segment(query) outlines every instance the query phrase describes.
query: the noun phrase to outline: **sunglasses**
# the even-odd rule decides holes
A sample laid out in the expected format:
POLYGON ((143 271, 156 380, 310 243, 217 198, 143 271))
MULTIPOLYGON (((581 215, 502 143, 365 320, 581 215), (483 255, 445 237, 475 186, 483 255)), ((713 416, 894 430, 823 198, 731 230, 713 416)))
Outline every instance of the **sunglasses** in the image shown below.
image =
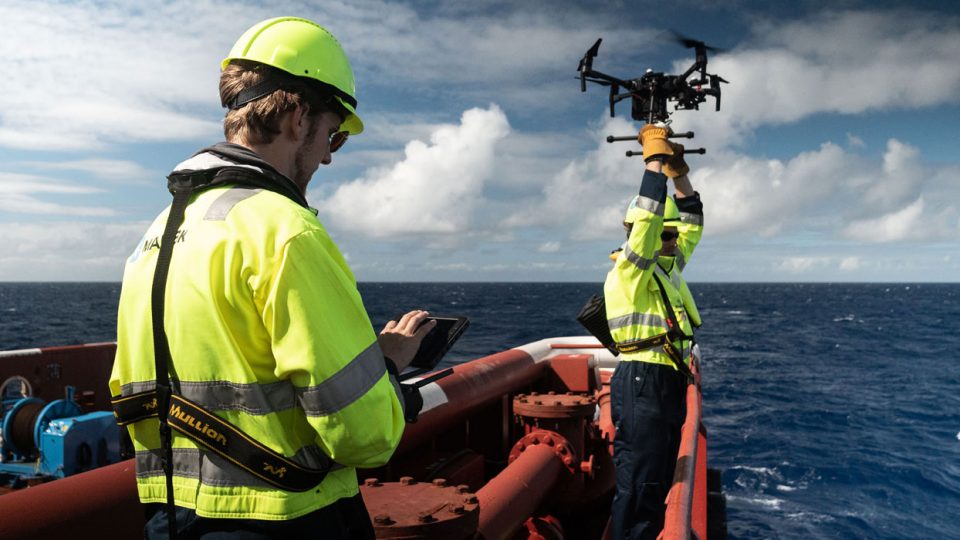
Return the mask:
POLYGON ((677 231, 670 232, 668 231, 663 231, 660 236, 662 241, 669 241, 678 238, 679 234, 677 231))
POLYGON ((329 140, 329 151, 333 153, 340 149, 346 142, 349 136, 349 133, 345 131, 340 131, 334 133, 330 135, 329 140))

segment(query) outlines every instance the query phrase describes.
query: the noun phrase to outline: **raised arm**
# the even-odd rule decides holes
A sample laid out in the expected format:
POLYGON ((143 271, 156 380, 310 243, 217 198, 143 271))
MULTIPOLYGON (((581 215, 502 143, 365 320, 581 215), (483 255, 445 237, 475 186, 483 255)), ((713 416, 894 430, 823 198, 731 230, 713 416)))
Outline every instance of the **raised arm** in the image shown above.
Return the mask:
POLYGON ((684 147, 676 143, 670 143, 673 153, 665 161, 662 172, 672 179, 676 191, 675 199, 680 215, 680 223, 677 228, 679 234, 676 257, 678 268, 682 271, 692 256, 693 251, 699 243, 702 236, 703 222, 703 209, 698 192, 693 189, 689 176, 689 167, 684 159, 684 147))

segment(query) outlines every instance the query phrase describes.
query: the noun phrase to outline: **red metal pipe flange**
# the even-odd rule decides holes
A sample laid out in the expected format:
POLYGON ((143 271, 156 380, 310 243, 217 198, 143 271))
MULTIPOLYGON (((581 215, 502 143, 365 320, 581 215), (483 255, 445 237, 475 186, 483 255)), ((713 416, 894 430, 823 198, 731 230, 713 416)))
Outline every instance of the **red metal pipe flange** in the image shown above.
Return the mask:
POLYGON ((573 474, 580 472, 580 463, 573 447, 566 438, 555 432, 544 430, 537 430, 528 434, 522 438, 514 445, 509 454, 508 463, 514 462, 524 451, 533 446, 542 446, 550 448, 566 469, 573 474))
POLYGON ((405 539, 426 538, 472 539, 476 536, 479 520, 479 500, 465 485, 448 486, 444 479, 435 479, 431 482, 419 482, 410 477, 402 477, 399 482, 381 482, 374 478, 369 478, 359 487, 373 523, 377 538, 401 538, 405 539))
POLYGON ((592 418, 596 409, 596 403, 593 394, 568 392, 563 394, 552 392, 545 394, 532 392, 528 394, 518 394, 513 401, 513 409, 515 414, 525 417, 546 418, 592 418))

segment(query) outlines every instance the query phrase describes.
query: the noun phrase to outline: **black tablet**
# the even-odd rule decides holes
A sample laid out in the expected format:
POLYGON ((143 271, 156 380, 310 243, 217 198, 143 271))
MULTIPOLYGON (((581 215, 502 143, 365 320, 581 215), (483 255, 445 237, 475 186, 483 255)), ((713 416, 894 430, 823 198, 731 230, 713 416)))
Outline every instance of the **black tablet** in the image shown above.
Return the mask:
POLYGON ((469 325, 469 318, 461 316, 430 316, 425 319, 424 323, 429 320, 434 320, 438 323, 424 338, 410 366, 422 370, 431 370, 436 366, 469 325))

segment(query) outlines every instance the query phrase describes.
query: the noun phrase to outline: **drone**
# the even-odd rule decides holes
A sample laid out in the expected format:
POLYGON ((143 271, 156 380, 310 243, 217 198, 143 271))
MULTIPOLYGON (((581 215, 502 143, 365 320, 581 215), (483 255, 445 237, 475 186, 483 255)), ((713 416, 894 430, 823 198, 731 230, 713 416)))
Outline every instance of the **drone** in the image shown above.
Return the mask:
MULTIPOLYGON (((610 116, 615 117, 615 104, 627 98, 632 98, 631 117, 638 122, 670 124, 668 103, 675 103, 674 110, 699 110, 699 106, 706 101, 708 96, 715 98, 716 110, 721 110, 721 84, 729 82, 718 75, 707 73, 707 51, 720 52, 716 48, 707 46, 704 42, 674 34, 678 42, 695 50, 695 61, 682 75, 673 75, 647 70, 641 77, 625 80, 594 70, 593 61, 598 54, 602 39, 598 39, 579 62, 578 68, 581 90, 586 93, 587 81, 610 87, 609 100, 610 116)), ((606 142, 637 140, 635 136, 625 137, 608 136, 606 142)), ((672 138, 693 138, 693 132, 672 134, 672 138)), ((705 153, 704 149, 688 150, 684 153, 705 153)), ((628 152, 628 156, 640 154, 628 152)))

